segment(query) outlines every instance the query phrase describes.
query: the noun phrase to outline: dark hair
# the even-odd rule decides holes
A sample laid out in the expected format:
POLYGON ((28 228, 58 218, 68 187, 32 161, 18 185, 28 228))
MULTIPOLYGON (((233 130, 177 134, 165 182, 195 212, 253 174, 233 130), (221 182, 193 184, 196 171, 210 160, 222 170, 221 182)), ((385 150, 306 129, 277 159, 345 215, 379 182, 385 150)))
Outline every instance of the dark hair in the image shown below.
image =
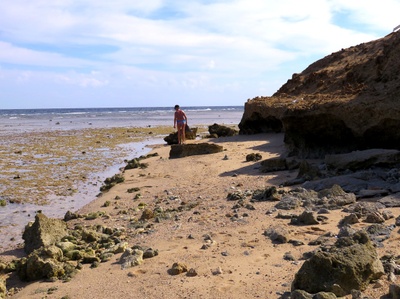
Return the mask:
POLYGON ((178 109, 181 107, 179 105, 174 105, 176 106, 173 108, 178 109))

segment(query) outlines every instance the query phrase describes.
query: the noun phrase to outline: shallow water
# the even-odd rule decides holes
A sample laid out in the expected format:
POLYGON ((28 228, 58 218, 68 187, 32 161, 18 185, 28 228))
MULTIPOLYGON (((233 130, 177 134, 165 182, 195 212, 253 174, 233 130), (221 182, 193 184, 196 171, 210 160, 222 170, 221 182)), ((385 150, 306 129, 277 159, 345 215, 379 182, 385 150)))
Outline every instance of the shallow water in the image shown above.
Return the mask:
MULTIPOLYGON (((173 110, 167 110, 147 111, 144 107, 142 111, 125 111, 120 109, 116 111, 106 111, 108 110, 83 112, 76 111, 61 113, 48 112, 44 113, 6 113, 2 109, 0 115, 0 156, 7 157, 7 162, 0 162, 0 179, 15 185, 15 192, 25 192, 27 199, 35 193, 34 189, 29 190, 19 189, 18 181, 13 181, 12 176, 13 171, 23 176, 25 172, 29 172, 27 164, 36 163, 42 163, 42 167, 49 167, 49 164, 69 164, 68 160, 63 162, 64 156, 55 156, 51 151, 42 153, 30 148, 29 137, 34 138, 35 142, 47 144, 46 138, 52 139, 60 137, 65 132, 65 136, 71 135, 87 130, 110 128, 112 133, 113 128, 126 128, 127 134, 135 135, 135 131, 148 131, 157 126, 170 126, 173 133, 173 110), (21 159, 21 154, 14 154, 23 149, 22 155, 31 155, 32 161, 25 159, 21 159), (10 145, 17 148, 9 148, 10 145)), ((49 191, 47 197, 47 204, 39 205, 27 200, 21 200, 16 203, 7 202, 6 207, 0 207, 0 253, 23 242, 22 233, 26 224, 34 219, 36 212, 40 209, 47 217, 63 218, 67 211, 75 211, 95 199, 104 179, 118 173, 120 168, 125 165, 124 160, 147 154, 152 149, 147 145, 158 144, 164 144, 163 137, 149 134, 144 137, 142 136, 140 141, 118 144, 119 148, 113 149, 115 155, 110 156, 110 148, 106 146, 97 149, 98 155, 108 157, 112 160, 112 164, 96 172, 91 173, 84 181, 75 180, 75 191, 69 195, 57 196, 49 191)), ((206 127, 215 123, 230 125, 237 125, 240 121, 243 113, 243 109, 230 109, 221 108, 216 110, 203 109, 185 110, 189 120, 188 124, 192 127, 206 127)), ((85 164, 94 163, 90 153, 76 156, 74 163, 79 163, 79 167, 85 167, 85 164)), ((0 186, 0 199, 5 199, 9 201, 4 195, 5 186, 0 186)), ((40 175, 31 171, 32 181, 39 180, 40 175)), ((58 144, 49 142, 49 146, 56 146, 58 144)), ((80 152, 82 144, 77 144, 80 152)), ((68 189, 66 185, 60 188, 68 189)))

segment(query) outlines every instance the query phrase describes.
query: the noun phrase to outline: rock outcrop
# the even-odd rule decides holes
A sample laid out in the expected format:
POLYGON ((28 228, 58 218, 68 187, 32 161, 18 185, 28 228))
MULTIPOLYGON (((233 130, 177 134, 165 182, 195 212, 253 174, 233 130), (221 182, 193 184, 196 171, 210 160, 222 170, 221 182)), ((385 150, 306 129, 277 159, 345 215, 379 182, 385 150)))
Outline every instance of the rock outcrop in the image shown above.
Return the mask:
POLYGON ((355 150, 373 148, 400 149, 400 132, 398 128, 400 124, 400 59, 398 59, 400 51, 400 32, 394 32, 380 39, 338 51, 312 64, 300 74, 295 74, 271 97, 258 97, 248 101, 245 105, 245 110, 239 126, 241 134, 249 134, 262 132, 285 132, 285 142, 291 155, 296 155, 306 157, 322 157, 326 154, 343 153, 355 150))
MULTIPOLYGON (((188 126, 186 126, 185 129, 185 138, 188 140, 192 140, 196 139, 197 133, 198 128, 191 128, 188 126)), ((172 132, 174 133, 171 133, 167 136, 164 139, 165 143, 166 141, 168 145, 177 144, 178 144, 178 136, 177 132, 172 132)))
POLYGON ((310 259, 305 262, 295 276, 292 286, 292 290, 300 289, 310 293, 327 292, 331 292, 338 296, 344 296, 351 293, 353 289, 360 290, 364 290, 370 282, 379 278, 384 274, 384 268, 377 256, 377 252, 369 238, 367 233, 363 231, 358 231, 353 236, 339 238, 334 247, 327 251, 317 251, 310 259))
POLYGON ((30 253, 35 250, 43 246, 47 246, 52 245, 61 240, 61 238, 68 234, 66 222, 58 219, 52 219, 47 217, 41 213, 37 213, 35 217, 34 223, 27 225, 23 234, 23 238, 25 242, 24 249, 26 253, 30 253))

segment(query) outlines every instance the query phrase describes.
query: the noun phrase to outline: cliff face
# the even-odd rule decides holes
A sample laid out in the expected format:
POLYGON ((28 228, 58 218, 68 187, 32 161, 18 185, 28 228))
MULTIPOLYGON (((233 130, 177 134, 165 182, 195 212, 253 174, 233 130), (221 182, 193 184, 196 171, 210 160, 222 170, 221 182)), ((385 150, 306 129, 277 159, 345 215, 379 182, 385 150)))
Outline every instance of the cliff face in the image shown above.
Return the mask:
POLYGON ((259 97, 248 101, 245 105, 245 110, 239 126, 241 134, 248 134, 272 131, 276 132, 285 131, 285 142, 291 154, 306 157, 320 157, 327 153, 342 153, 358 149, 375 148, 400 148, 400 32, 394 32, 380 39, 341 50, 315 62, 299 74, 295 74, 271 97, 259 97))

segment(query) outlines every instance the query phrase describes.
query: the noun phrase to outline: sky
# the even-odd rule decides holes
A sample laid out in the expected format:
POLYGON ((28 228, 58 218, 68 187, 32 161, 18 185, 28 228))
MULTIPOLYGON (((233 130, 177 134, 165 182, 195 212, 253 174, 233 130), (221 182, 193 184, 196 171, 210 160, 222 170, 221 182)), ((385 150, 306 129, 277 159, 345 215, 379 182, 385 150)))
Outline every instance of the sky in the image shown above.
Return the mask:
POLYGON ((378 39, 392 32, 395 27, 400 24, 400 0, 221 0, 116 0, 112 1, 94 0, 0 0, 0 109, 46 108, 129 107, 166 107, 178 104, 182 106, 214 106, 243 105, 249 99, 259 96, 271 96, 295 73, 299 73, 315 61, 341 49, 378 39))

